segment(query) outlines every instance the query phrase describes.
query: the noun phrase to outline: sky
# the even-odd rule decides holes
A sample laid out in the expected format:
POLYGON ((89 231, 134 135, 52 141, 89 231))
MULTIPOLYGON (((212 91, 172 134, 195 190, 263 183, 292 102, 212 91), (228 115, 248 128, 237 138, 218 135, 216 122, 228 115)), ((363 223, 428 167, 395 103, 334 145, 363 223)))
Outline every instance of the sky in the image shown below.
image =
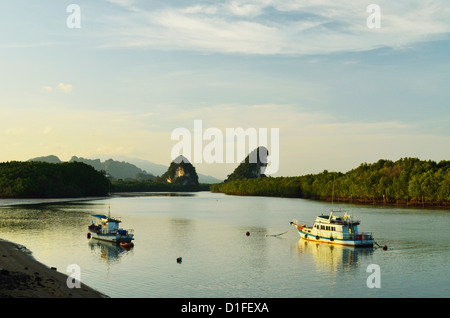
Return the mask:
MULTIPOLYGON (((202 121, 203 132, 211 127, 225 137, 228 128, 267 130, 270 142, 272 128, 279 128, 278 147, 271 147, 279 156, 279 166, 272 176, 294 176, 320 172, 324 170, 347 172, 364 162, 371 163, 381 159, 396 160, 407 157, 438 161, 450 159, 450 7, 448 0, 367 0, 328 1, 320 0, 225 0, 217 1, 72 0, 68 2, 57 0, 3 0, 0 15, 0 161, 25 160, 40 156, 55 155, 65 162, 73 156, 103 160, 137 158, 168 166, 172 159, 172 150, 178 141, 172 139, 172 131, 184 127, 194 135, 194 121, 202 121), (78 5, 76 10, 67 8, 72 4, 78 5)), ((198 172, 223 179, 235 169, 241 159, 236 158, 234 163, 193 163, 198 172)), ((211 142, 200 134, 202 150, 211 142)))

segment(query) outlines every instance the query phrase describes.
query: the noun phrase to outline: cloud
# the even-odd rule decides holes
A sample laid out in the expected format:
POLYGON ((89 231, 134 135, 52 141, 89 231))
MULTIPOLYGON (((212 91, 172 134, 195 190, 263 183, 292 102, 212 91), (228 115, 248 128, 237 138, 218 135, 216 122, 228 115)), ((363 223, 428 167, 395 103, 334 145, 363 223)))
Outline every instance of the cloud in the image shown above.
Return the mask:
POLYGON ((73 88, 71 84, 67 84, 59 83, 58 86, 59 89, 66 93, 67 93, 71 92, 73 88))
MULTIPOLYGON (((64 92, 65 93, 69 93, 73 90, 73 86, 70 84, 59 83, 56 87, 56 89, 58 89, 64 92)), ((52 92, 53 91, 53 87, 48 85, 44 86, 42 86, 42 89, 48 92, 52 92)))
POLYGON ((127 7, 128 11, 115 19, 115 24, 104 38, 107 42, 103 42, 103 47, 145 47, 153 49, 176 49, 213 52, 263 54, 320 54, 347 51, 358 51, 384 47, 400 48, 418 42, 448 36, 450 28, 450 10, 443 0, 430 1, 414 0, 403 3, 381 0, 377 2, 381 9, 381 29, 371 29, 365 24, 371 13, 366 11, 368 4, 352 0, 345 0, 333 2, 321 0, 317 1, 294 0, 290 1, 278 0, 252 0, 242 1, 230 0, 198 4, 192 2, 188 5, 168 3, 160 7, 145 8, 145 2, 118 0, 108 1, 127 7))
POLYGON ((187 7, 183 9, 180 10, 180 12, 188 14, 197 14, 201 13, 206 14, 215 14, 217 11, 217 7, 212 5, 211 6, 201 5, 195 5, 193 6, 187 7))
POLYGON ((256 16, 260 14, 261 14, 262 10, 263 10, 264 6, 263 2, 257 3, 240 3, 240 1, 231 1, 230 3, 226 4, 226 7, 234 14, 238 16, 256 16))
POLYGON ((107 0, 107 2, 109 2, 113 4, 116 4, 117 5, 126 7, 131 5, 135 2, 132 0, 107 0))
POLYGON ((44 128, 43 133, 44 134, 50 134, 52 132, 53 128, 50 126, 48 126, 44 128))

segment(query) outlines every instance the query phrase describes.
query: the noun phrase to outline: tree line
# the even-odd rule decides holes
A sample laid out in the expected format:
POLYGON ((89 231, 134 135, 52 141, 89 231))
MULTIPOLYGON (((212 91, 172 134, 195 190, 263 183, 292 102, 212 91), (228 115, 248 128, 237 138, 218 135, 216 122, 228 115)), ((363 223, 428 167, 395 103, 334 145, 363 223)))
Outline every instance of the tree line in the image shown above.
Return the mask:
POLYGON ((110 183, 103 173, 96 170, 91 166, 80 162, 52 163, 30 161, 26 162, 13 161, 0 163, 0 198, 56 198, 98 196, 103 196, 108 195, 110 183))
POLYGON ((408 204, 439 205, 450 206, 450 161, 425 161, 414 158, 403 158, 394 162, 382 159, 372 164, 363 163, 357 168, 345 173, 324 171, 320 173, 293 177, 270 177, 235 180, 211 185, 211 191, 239 195, 272 196, 291 197, 352 202, 394 204, 408 204))
POLYGON ((132 192, 186 192, 205 191, 209 191, 209 184, 201 184, 193 185, 189 184, 171 183, 164 182, 158 179, 154 181, 149 180, 147 181, 141 181, 137 180, 129 181, 119 180, 111 182, 111 192, 115 193, 132 192))

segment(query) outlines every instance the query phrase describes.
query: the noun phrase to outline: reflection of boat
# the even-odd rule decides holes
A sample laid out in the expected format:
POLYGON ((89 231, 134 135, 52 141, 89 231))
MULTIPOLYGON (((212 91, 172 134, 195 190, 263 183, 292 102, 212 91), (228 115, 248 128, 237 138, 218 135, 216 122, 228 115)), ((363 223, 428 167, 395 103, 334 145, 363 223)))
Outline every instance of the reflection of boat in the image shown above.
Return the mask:
POLYGON ((109 264, 112 264, 120 261, 122 256, 132 250, 131 249, 125 248, 115 243, 99 240, 90 240, 89 245, 91 252, 96 254, 100 256, 100 259, 109 264))
POLYGON ((92 221, 92 224, 88 226, 88 238, 92 238, 100 240, 107 241, 119 244, 125 244, 129 247, 132 246, 134 238, 133 230, 126 230, 119 227, 119 222, 120 224, 122 219, 103 215, 92 215, 97 222, 92 221))
POLYGON ((291 223, 298 231, 302 239, 319 242, 360 247, 372 247, 374 243, 372 233, 359 233, 358 228, 360 221, 356 218, 352 217, 346 211, 344 215, 334 215, 335 211, 331 211, 329 215, 321 215, 317 217, 312 227, 307 227, 305 224, 299 225, 295 219, 291 223))
POLYGON ((311 254, 314 258, 317 269, 334 272, 338 271, 343 272, 350 271, 358 267, 361 261, 361 257, 368 257, 373 253, 373 249, 331 244, 322 244, 302 239, 299 239, 296 245, 296 249, 299 254, 311 254))

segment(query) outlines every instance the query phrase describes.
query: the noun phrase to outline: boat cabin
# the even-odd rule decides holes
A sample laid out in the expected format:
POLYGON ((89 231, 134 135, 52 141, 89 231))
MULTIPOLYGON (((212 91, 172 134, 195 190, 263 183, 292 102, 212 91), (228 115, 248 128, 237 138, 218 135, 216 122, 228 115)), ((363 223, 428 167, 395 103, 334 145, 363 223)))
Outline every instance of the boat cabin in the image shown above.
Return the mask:
POLYGON ((346 212, 344 215, 333 215, 334 212, 341 212, 339 211, 331 211, 329 215, 321 215, 316 218, 313 228, 317 230, 324 231, 329 231, 345 233, 354 234, 358 234, 358 226, 360 222, 357 218, 353 217, 346 212))
POLYGON ((94 220, 92 220, 92 224, 97 226, 97 227, 102 234, 114 233, 120 230, 119 227, 119 223, 121 223, 121 219, 120 218, 116 218, 110 217, 103 215, 93 215, 93 217, 100 220, 98 223, 100 224, 95 224, 94 220))

